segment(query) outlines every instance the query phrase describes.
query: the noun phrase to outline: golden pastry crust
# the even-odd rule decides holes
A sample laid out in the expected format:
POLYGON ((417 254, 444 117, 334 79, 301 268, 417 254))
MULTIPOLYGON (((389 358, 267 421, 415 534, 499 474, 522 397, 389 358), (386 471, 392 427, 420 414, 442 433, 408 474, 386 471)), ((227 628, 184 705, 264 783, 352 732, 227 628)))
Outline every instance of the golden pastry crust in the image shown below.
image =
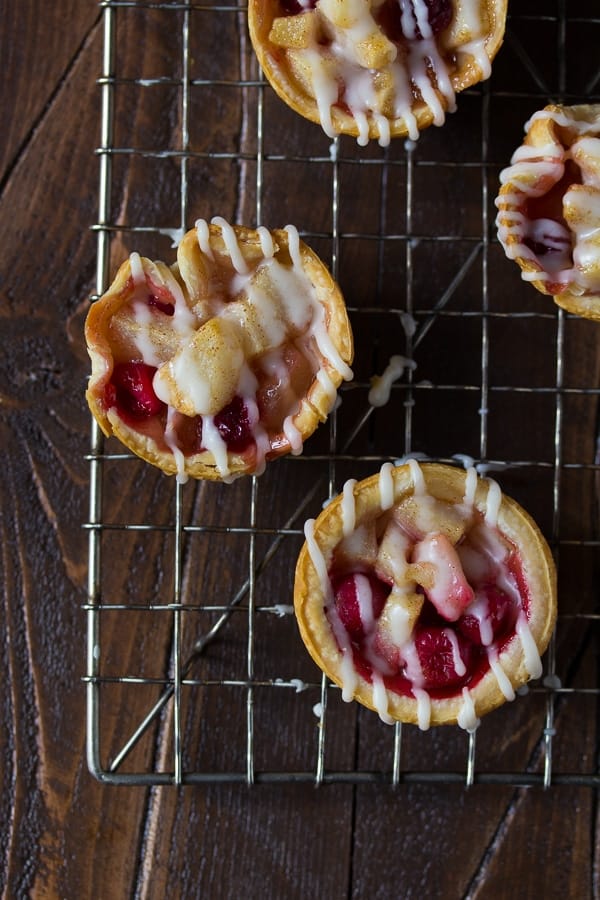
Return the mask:
POLYGON ((261 67, 278 96, 300 115, 322 125, 328 135, 345 134, 356 136, 361 144, 376 138, 383 146, 393 137, 418 137, 419 132, 433 123, 441 125, 446 112, 455 110, 455 94, 489 76, 491 63, 503 40, 508 0, 448 0, 447 13, 429 13, 425 0, 413 0, 413 13, 407 13, 403 22, 397 0, 316 0, 316 4, 295 0, 298 13, 288 14, 294 0, 249 0, 248 11, 250 36, 261 67))
POLYGON ((241 474, 260 474, 265 462, 287 453, 301 451, 303 443, 328 416, 342 380, 352 377, 353 338, 343 298, 327 268, 292 228, 269 231, 232 226, 219 219, 187 232, 178 247, 177 261, 172 267, 133 254, 120 268, 110 288, 89 310, 84 331, 93 368, 85 397, 104 434, 113 435, 137 455, 171 475, 229 481, 241 474), (204 430, 240 393, 252 431, 250 447, 226 446, 218 440, 208 448, 190 437, 192 427, 204 430), (135 417, 123 411, 115 399, 120 365, 145 366, 152 384, 150 406, 159 413, 135 417), (264 424, 260 405, 267 404, 268 424, 264 424))
POLYGON ((550 105, 534 114, 525 127, 526 134, 522 145, 513 156, 510 166, 501 173, 501 187, 496 201, 498 234, 507 256, 518 263, 525 281, 531 282, 538 291, 552 296, 557 305, 579 316, 600 321, 600 105, 584 104, 572 106, 550 105))
MULTIPOLYGON (((556 615, 556 574, 551 552, 535 522, 514 500, 500 494, 492 501, 488 481, 478 478, 472 496, 471 514, 465 514, 465 499, 469 490, 466 471, 445 465, 422 464, 415 470, 415 462, 397 467, 387 466, 387 477, 393 480, 393 506, 382 512, 382 472, 355 484, 352 491, 355 518, 354 531, 374 521, 384 521, 398 509, 410 510, 410 504, 431 504, 418 486, 421 478, 427 498, 436 498, 429 514, 432 529, 443 531, 457 546, 473 526, 489 515, 490 506, 498 502, 494 528, 518 550, 521 572, 528 591, 527 625, 538 654, 544 653, 552 633, 556 615)), ((330 503, 307 531, 307 539, 297 561, 294 594, 295 611, 302 639, 314 660, 330 679, 367 707, 382 714, 381 696, 375 697, 374 682, 356 673, 356 684, 348 689, 348 669, 325 608, 333 603, 332 586, 323 580, 322 565, 329 573, 343 540, 345 513, 344 491, 330 503), (312 539, 319 550, 310 549, 312 539)), ((432 690, 425 722, 416 697, 388 689, 385 693, 384 713, 392 720, 417 724, 421 726, 458 723, 471 728, 475 720, 505 702, 507 697, 490 667, 470 688, 468 702, 473 705, 469 716, 461 688, 449 696, 436 696, 432 690)), ((520 638, 515 633, 498 654, 501 667, 514 690, 531 678, 531 648, 526 652, 520 638)), ((408 607, 420 598, 407 593, 408 607)), ((381 527, 376 524, 377 540, 381 541, 381 527)), ((414 638, 414 615, 410 631, 414 638)), ((380 618, 387 616, 385 605, 380 618)))

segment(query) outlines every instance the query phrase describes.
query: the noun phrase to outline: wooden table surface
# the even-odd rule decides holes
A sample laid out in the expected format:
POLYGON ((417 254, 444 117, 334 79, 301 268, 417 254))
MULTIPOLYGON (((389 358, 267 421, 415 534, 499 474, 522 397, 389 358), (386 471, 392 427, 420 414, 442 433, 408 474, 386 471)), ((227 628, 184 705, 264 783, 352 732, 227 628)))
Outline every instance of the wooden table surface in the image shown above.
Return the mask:
POLYGON ((457 113, 410 148, 399 142, 388 151, 342 139, 335 155, 319 129, 290 112, 259 79, 241 6, 115 3, 107 14, 91 1, 22 2, 6 7, 0 24, 4 137, 0 147, 3 350, 0 495, 2 529, 0 885, 8 898, 222 897, 227 898, 588 898, 598 894, 598 714, 597 609, 598 557, 596 440, 599 326, 565 316, 522 280, 498 248, 493 222, 498 173, 520 141, 524 121, 550 99, 600 100, 598 57, 600 26, 596 0, 511 0, 508 36, 489 83, 460 97, 457 113), (316 513, 329 491, 410 450, 445 459, 458 452, 500 463, 494 476, 538 519, 559 560, 560 624, 545 667, 552 678, 485 719, 472 745, 460 729, 395 730, 340 700, 304 653, 289 606, 303 519, 316 513), (252 225, 294 223, 338 273, 357 336, 356 377, 335 418, 337 432, 325 425, 299 458, 275 462, 261 479, 221 486, 190 483, 182 488, 140 461, 120 458, 118 445, 97 448, 101 527, 90 528, 90 420, 84 398, 88 361, 82 334, 89 301, 131 249, 172 263, 180 229, 214 215, 252 225), (368 378, 408 348, 417 365, 352 440, 353 426, 367 410, 368 378), (119 766, 113 760, 166 690, 167 700, 119 766), (90 531, 101 550, 98 584, 87 579, 90 531), (113 103, 112 131, 101 133, 102 94, 113 103), (193 649, 225 611, 225 622, 201 654, 193 649), (114 60, 102 56, 107 18, 113 29, 114 60), (99 198, 100 166, 109 189, 104 209, 99 198), (405 311, 419 328, 410 339, 405 311), (466 787, 470 750, 473 785, 466 787))

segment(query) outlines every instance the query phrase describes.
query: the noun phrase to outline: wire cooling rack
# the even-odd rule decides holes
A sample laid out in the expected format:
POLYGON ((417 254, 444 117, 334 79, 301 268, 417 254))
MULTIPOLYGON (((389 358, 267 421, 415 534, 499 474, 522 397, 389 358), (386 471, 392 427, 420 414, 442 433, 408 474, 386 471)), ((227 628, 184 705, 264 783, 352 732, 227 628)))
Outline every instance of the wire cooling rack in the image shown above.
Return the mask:
POLYGON ((89 769, 102 781, 126 784, 171 784, 213 782, 413 783, 600 784, 597 757, 598 675, 596 657, 598 602, 597 454, 598 326, 570 317, 521 281, 499 248, 493 223, 499 170, 507 164, 531 113, 548 102, 600 101, 600 20, 594 2, 512 0, 507 35, 488 82, 458 96, 458 110, 441 129, 430 129, 417 141, 360 149, 349 137, 330 142, 319 129, 285 108, 259 73, 247 36, 245 7, 229 3, 101 2, 104 33, 101 91, 99 215, 97 225, 97 293, 105 291, 120 259, 133 249, 172 262, 175 243, 196 218, 220 215, 243 224, 280 227, 291 221, 330 266, 345 294, 356 337, 355 381, 342 392, 342 404, 298 457, 274 462, 263 476, 228 485, 175 482, 132 457, 91 423, 87 672, 89 769), (532 512, 552 545, 559 568, 559 618, 542 679, 507 706, 486 717, 475 735, 447 727, 422 733, 412 726, 384 726, 373 713, 341 702, 340 692, 312 665, 297 636, 291 605, 293 566, 303 538, 302 525, 350 477, 362 477, 409 453, 449 462, 466 454, 532 512), (395 353, 408 361, 386 407, 375 411, 367 402, 369 381, 395 353))

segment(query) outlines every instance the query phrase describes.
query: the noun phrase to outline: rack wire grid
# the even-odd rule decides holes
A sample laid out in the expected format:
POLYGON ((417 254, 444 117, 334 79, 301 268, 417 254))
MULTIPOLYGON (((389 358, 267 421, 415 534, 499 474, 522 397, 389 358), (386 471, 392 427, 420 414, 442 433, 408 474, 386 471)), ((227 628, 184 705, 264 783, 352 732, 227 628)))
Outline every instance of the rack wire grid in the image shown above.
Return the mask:
POLYGON ((303 455, 272 462, 264 475, 225 485, 190 481, 182 485, 132 456, 91 422, 87 628, 88 764, 93 775, 106 782, 132 785, 216 782, 409 783, 598 784, 597 723, 598 530, 597 525, 597 326, 564 313, 526 284, 500 250, 494 226, 498 174, 521 141, 525 120, 547 103, 600 101, 600 20, 595 2, 515 0, 510 4, 506 38, 488 81, 458 96, 458 111, 418 139, 360 148, 352 138, 330 139, 279 101, 259 71, 247 34, 246 7, 232 3, 107 1, 100 4, 104 32, 97 238, 97 298, 105 290, 118 262, 132 249, 172 262, 177 240, 197 218, 218 215, 245 224, 281 227, 291 221, 331 268, 344 291, 355 334, 355 379, 341 393, 341 405, 306 445, 303 455), (359 478, 408 453, 448 462, 466 454, 532 513, 552 545, 559 571, 559 618, 541 679, 484 720, 474 735, 450 726, 423 732, 412 726, 388 726, 356 704, 342 704, 340 693, 314 666, 299 639, 291 605, 294 563, 303 539, 303 525, 349 477, 359 478), (371 375, 382 371, 393 353, 410 360, 384 408, 374 410, 367 401, 371 375))

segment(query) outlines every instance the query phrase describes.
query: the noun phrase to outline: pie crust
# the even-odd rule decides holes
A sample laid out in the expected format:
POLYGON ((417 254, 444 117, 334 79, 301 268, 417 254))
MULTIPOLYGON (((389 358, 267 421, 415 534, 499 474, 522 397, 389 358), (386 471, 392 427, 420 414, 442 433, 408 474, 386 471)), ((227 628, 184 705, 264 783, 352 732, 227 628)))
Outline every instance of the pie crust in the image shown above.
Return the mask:
POLYGON ((530 282, 541 292, 552 296, 559 306, 582 317, 600 320, 600 105, 559 106, 549 105, 532 116, 525 126, 525 140, 512 157, 511 165, 500 174, 501 186, 496 202, 499 212, 497 217, 498 235, 507 257, 516 261, 521 268, 523 279, 530 282))
POLYGON ((306 540, 297 562, 294 593, 295 611, 302 639, 315 662, 341 690, 345 701, 354 699, 378 713, 383 720, 414 723, 424 730, 432 725, 457 723, 468 730, 476 728, 481 716, 514 697, 514 691, 542 671, 540 657, 549 642, 556 616, 556 574, 551 552, 537 525, 515 501, 503 495, 495 481, 479 477, 474 470, 412 460, 396 467, 387 462, 379 473, 361 482, 347 481, 343 491, 305 529, 306 540), (348 584, 356 592, 343 595, 348 584))
POLYGON ((295 111, 322 126, 327 135, 353 134, 362 146, 374 138, 384 147, 392 137, 407 136, 415 141, 421 130, 432 124, 442 125, 447 111, 455 111, 455 94, 489 77, 493 59, 503 40, 508 0, 364 0, 249 0, 248 9, 250 36, 261 67, 276 93, 295 111))
POLYGON ((329 271, 292 226, 272 231, 234 226, 217 217, 209 224, 200 219, 179 244, 176 263, 170 267, 133 254, 122 264, 111 287, 89 310, 84 331, 93 368, 85 397, 104 434, 117 436, 135 454, 184 481, 187 477, 228 481, 242 474, 261 474, 267 461, 286 453, 300 453, 304 442, 332 410, 341 380, 352 378, 353 339, 343 298, 329 271))

